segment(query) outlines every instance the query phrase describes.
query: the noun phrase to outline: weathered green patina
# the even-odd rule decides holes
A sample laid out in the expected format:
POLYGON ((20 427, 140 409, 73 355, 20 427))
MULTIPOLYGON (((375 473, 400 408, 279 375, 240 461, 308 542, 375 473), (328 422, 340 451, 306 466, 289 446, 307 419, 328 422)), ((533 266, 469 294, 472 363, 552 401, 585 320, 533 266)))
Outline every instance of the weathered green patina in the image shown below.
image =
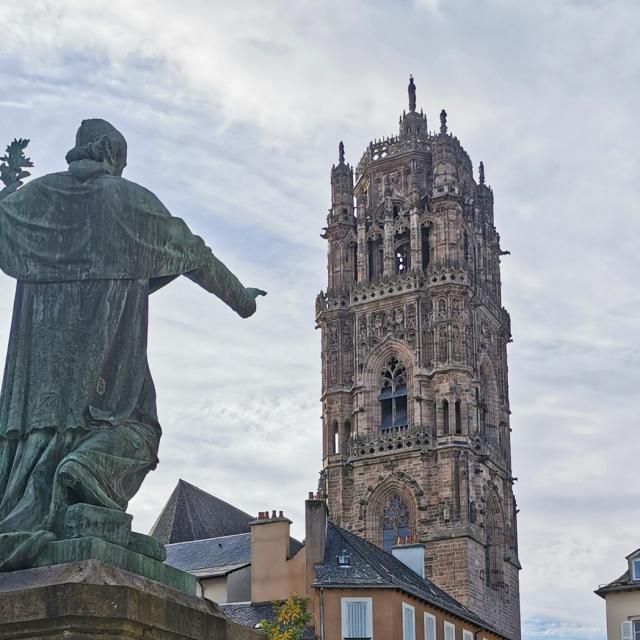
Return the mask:
MULTIPOLYGON (((84 120, 78 131, 75 146, 67 155, 68 171, 46 175, 18 189, 15 182, 0 192, 0 269, 17 280, 14 309, 0 404, 0 572, 39 564, 47 544, 54 540, 80 536, 87 519, 100 520, 113 512, 115 526, 93 521, 90 535, 110 530, 125 547, 127 534, 118 533, 120 518, 148 472, 156 466, 161 431, 156 412, 155 392, 146 357, 148 295, 183 274, 222 300, 244 318, 256 310, 255 298, 265 292, 245 287, 179 217, 173 217, 151 191, 120 177, 126 162, 126 140, 114 127, 102 120, 84 120)), ((134 546, 138 552, 144 546, 138 538, 134 546)))

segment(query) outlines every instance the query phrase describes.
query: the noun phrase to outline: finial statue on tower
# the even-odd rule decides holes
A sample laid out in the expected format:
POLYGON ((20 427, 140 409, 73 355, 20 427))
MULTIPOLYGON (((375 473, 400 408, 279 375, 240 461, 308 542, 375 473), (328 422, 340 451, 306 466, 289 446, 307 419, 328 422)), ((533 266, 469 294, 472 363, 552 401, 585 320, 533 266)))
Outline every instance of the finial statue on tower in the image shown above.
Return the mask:
POLYGON ((481 185, 485 185, 485 178, 484 165, 482 161, 481 161, 479 165, 479 181, 481 185))
POLYGON ((443 108, 440 114, 440 122, 441 124, 440 129, 440 133, 442 134, 446 134, 447 132, 447 114, 446 112, 443 108))
POLYGON ((344 164, 344 146, 343 141, 340 141, 339 146, 339 164, 344 164))
POLYGON ((409 98, 409 104, 410 112, 415 112, 416 108, 416 87, 414 83, 413 77, 414 76, 410 75, 408 90, 409 98))

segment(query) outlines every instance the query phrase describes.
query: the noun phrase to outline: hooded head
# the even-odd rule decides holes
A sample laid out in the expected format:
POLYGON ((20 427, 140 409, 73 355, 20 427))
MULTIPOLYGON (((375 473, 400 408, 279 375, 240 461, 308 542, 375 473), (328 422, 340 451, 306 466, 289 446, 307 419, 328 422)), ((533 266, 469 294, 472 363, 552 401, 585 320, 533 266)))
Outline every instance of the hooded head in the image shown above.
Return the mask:
POLYGON ((66 159, 72 171, 74 164, 84 161, 101 165, 101 169, 113 175, 120 176, 126 164, 127 144, 123 135, 107 121, 100 119, 83 120, 77 132, 75 147, 67 153, 66 159))

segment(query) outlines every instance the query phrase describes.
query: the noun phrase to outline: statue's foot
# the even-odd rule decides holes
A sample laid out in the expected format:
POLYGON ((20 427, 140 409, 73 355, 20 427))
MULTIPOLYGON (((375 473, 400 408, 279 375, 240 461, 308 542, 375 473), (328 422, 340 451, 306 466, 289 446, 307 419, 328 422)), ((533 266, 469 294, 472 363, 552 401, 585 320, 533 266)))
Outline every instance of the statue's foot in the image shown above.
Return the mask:
POLYGON ((151 536, 131 531, 127 548, 133 551, 162 562, 166 559, 166 550, 163 544, 151 536))
POLYGON ((81 503, 69 506, 66 510, 64 520, 63 538, 72 538, 93 537, 98 538, 119 546, 126 547, 130 538, 132 516, 122 511, 81 503))
POLYGON ((82 503, 78 503, 67 508, 65 513, 63 534, 62 538, 68 539, 89 537, 98 538, 140 554, 162 562, 166 559, 166 551, 163 545, 154 538, 143 534, 131 531, 132 516, 122 511, 104 508, 82 503))

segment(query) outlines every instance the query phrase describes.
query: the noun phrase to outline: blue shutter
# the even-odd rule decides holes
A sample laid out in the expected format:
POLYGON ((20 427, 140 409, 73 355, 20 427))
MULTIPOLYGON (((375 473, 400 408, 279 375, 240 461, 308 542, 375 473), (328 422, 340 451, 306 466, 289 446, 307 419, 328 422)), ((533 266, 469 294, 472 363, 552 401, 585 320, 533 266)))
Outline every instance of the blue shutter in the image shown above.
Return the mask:
POLYGON ((346 638, 360 639, 369 638, 367 626, 368 619, 366 602, 348 602, 346 605, 346 638))

